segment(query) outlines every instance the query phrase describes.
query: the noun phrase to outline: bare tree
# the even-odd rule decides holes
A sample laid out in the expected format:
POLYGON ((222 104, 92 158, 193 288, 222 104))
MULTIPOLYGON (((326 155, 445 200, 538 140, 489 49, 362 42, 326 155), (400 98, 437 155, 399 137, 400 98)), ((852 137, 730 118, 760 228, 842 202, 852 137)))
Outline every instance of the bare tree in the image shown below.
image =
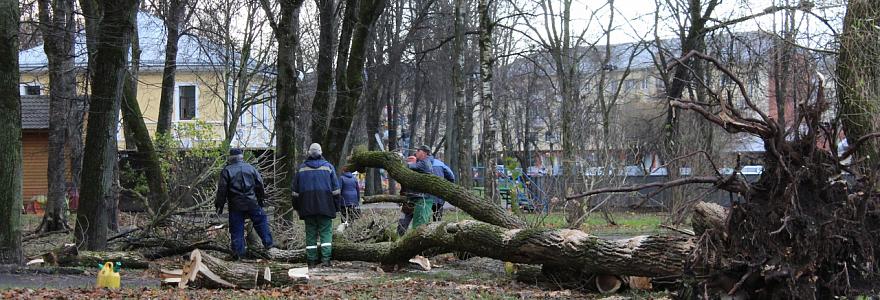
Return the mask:
POLYGON ((21 110, 19 87, 19 67, 18 58, 19 48, 18 39, 20 14, 18 1, 7 0, 0 2, 0 65, 3 69, 0 73, 0 91, 5 95, 0 102, 0 106, 4 112, 0 116, 0 137, 4 142, 0 144, 0 195, 0 263, 9 264, 18 264, 22 262, 21 223, 22 191, 21 110))
MULTIPOLYGON (((270 103, 270 89, 272 81, 269 75, 269 66, 271 62, 271 41, 264 38, 263 29, 267 23, 262 17, 260 5, 250 1, 228 0, 203 1, 204 8, 199 10, 195 17, 198 19, 199 47, 210 66, 210 75, 196 74, 206 82, 216 83, 206 85, 209 92, 221 100, 224 108, 224 142, 229 145, 237 136, 242 144, 246 135, 238 133, 239 125, 244 125, 246 115, 254 113, 254 109, 270 103)), ((247 121, 248 125, 257 125, 253 122, 270 124, 271 119, 261 117, 247 121)), ((265 130, 261 127, 257 130, 265 130)))
POLYGON ((156 131, 157 135, 169 134, 171 129, 173 110, 173 98, 175 86, 175 79, 177 64, 178 43, 181 35, 185 30, 181 30, 188 22, 193 10, 191 6, 196 0, 184 0, 159 0, 159 2, 154 4, 163 19, 165 26, 166 34, 165 55, 160 99, 159 114, 156 131))
MULTIPOLYGON (((860 143, 862 137, 880 131, 880 120, 877 116, 880 109, 878 102, 880 95, 880 79, 877 75, 880 70, 880 30, 873 21, 880 17, 880 8, 870 1, 853 0, 849 2, 844 20, 844 29, 840 39, 839 59, 837 64, 838 88, 838 94, 840 101, 840 116, 849 145, 860 143)), ((863 175, 873 175, 874 180, 879 180, 877 174, 880 161, 880 152, 876 138, 871 140, 863 141, 863 146, 859 147, 856 153, 858 159, 857 170, 863 175)))
MULTIPOLYGON (((127 134, 126 145, 134 145, 137 151, 142 157, 144 176, 147 182, 150 193, 146 197, 146 206, 153 217, 169 213, 173 206, 169 201, 168 188, 165 175, 162 169, 159 155, 147 129, 137 96, 138 80, 141 50, 139 40, 138 26, 133 26, 131 34, 131 62, 125 77, 121 107, 124 129, 127 134)), ((110 212, 115 215, 115 210, 110 212)))
POLYGON ((81 200, 76 220, 75 234, 77 245, 93 251, 106 248, 108 217, 106 211, 105 196, 109 191, 113 178, 113 166, 116 162, 116 142, 117 123, 126 69, 127 53, 130 46, 131 27, 135 26, 134 13, 137 8, 137 0, 121 0, 98 1, 98 10, 103 13, 97 26, 96 52, 90 65, 93 69, 91 76, 91 107, 88 120, 85 152, 90 154, 83 161, 81 200))
MULTIPOLYGON (((284 188, 292 179, 293 169, 296 165, 297 152, 299 141, 296 129, 296 123, 299 116, 297 109, 297 86, 298 78, 296 58, 296 51, 299 46, 300 41, 297 29, 299 25, 299 14, 304 0, 278 0, 279 8, 277 14, 269 0, 259 0, 262 6, 277 41, 277 55, 276 62, 277 76, 275 81, 276 85, 276 98, 277 112, 275 124, 276 140, 276 149, 275 154, 278 161, 279 180, 284 188)), ((293 220, 293 214, 289 201, 283 201, 280 207, 281 219, 289 222, 293 220)), ((281 188, 284 199, 290 199, 289 189, 281 188)))
POLYGON ((342 150, 351 125, 358 102, 363 91, 365 58, 366 48, 372 36, 371 32, 375 23, 384 11, 386 0, 347 0, 346 7, 339 42, 339 51, 337 55, 337 98, 326 136, 323 141, 327 160, 335 164, 339 162, 343 155, 342 150))
MULTIPOLYGON (((331 102, 331 92, 333 85, 333 52, 336 39, 337 8, 337 1, 333 0, 315 0, 318 7, 319 31, 319 36, 318 53, 316 71, 316 87, 314 96, 312 102, 310 139, 313 141, 323 141, 326 133, 329 120, 328 116, 331 102)), ((346 7, 346 12, 348 12, 348 6, 353 2, 349 2, 346 7)))
POLYGON ((68 161, 65 149, 69 135, 69 119, 76 113, 80 111, 80 107, 70 107, 77 102, 75 98, 76 83, 74 63, 74 34, 76 30, 74 18, 74 0, 39 0, 40 11, 39 16, 44 43, 44 50, 48 59, 49 77, 49 93, 50 99, 48 177, 49 188, 46 206, 46 212, 38 231, 53 231, 69 229, 66 216, 66 166, 68 161))

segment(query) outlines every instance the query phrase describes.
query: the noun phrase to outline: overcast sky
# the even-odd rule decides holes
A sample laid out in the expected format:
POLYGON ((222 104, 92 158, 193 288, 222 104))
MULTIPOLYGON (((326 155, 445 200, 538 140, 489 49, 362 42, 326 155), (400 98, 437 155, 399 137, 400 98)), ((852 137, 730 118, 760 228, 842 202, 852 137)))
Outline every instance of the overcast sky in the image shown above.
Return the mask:
MULTIPOLYGON (((654 14, 656 7, 653 0, 615 0, 615 30, 612 34, 612 43, 618 43, 635 41, 644 36, 652 37, 654 14)), ((607 26, 609 11, 606 0, 575 0, 572 9, 572 20, 578 32, 587 27, 587 37, 594 39, 601 37, 601 26, 607 26), (588 28, 586 24, 595 10, 596 14, 588 28)), ((739 0, 737 1, 722 1, 712 16, 720 20, 728 20, 757 13, 773 5, 784 5, 787 0, 739 0)), ((827 41, 817 40, 815 34, 831 34, 830 30, 815 16, 801 12, 797 12, 795 18, 802 33, 801 40, 806 43, 814 44, 827 44, 827 41)), ((814 0, 815 8, 811 11, 820 17, 830 20, 832 27, 839 31, 845 9, 843 0, 814 0)), ((780 31, 783 12, 772 14, 738 24, 734 27, 734 31, 780 31)), ((675 22, 668 9, 664 8, 661 14, 661 37, 674 37, 674 31, 675 22)), ((789 5, 796 5, 800 0, 788 0, 789 5)), ((539 22, 541 18, 533 18, 539 22)), ((669 0, 673 2, 678 0, 669 0)))

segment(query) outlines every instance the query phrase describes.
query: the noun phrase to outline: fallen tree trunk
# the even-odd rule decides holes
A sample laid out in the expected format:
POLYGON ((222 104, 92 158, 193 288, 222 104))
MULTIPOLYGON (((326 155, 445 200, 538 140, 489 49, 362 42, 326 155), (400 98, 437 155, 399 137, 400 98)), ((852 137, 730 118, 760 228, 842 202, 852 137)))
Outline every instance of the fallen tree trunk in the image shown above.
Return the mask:
POLYGON ((403 204, 409 202, 407 197, 398 195, 391 195, 381 194, 379 195, 367 196, 363 197, 362 204, 381 203, 396 203, 403 204))
POLYGON ((197 249, 192 251, 189 261, 185 264, 180 272, 179 280, 173 280, 173 275, 179 273, 175 271, 168 271, 162 272, 161 276, 166 277, 163 281, 170 282, 177 282, 179 288, 227 288, 250 289, 264 286, 269 287, 278 287, 287 286, 299 283, 306 283, 308 279, 307 268, 296 268, 292 265, 273 263, 259 263, 253 264, 238 262, 232 262, 221 260, 197 249))
MULTIPOLYGON (((443 251, 464 251, 479 256, 493 258, 514 263, 531 264, 546 264, 564 266, 575 266, 586 273, 644 276, 668 276, 682 273, 684 261, 694 246, 693 240, 686 237, 642 236, 621 240, 605 240, 578 230, 533 228, 529 229, 508 229, 476 221, 464 221, 455 223, 437 222, 421 227, 396 242, 369 244, 334 243, 334 259, 367 261, 387 264, 402 264, 425 250, 436 249, 443 251)), ((270 257, 275 260, 293 262, 304 262, 303 250, 280 250, 270 253, 270 257)))
POLYGON ((137 252, 129 251, 79 251, 75 246, 69 245, 41 255, 44 261, 47 265, 54 265, 68 267, 95 267, 109 261, 122 263, 123 268, 144 269, 149 268, 149 262, 144 256, 137 252))

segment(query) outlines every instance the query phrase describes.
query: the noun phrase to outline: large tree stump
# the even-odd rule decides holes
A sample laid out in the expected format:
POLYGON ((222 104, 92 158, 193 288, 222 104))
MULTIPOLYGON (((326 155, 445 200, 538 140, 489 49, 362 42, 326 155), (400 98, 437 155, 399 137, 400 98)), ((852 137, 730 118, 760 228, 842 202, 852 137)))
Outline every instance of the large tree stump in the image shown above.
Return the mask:
MULTIPOLYGON (((225 261, 212 256, 197 249, 192 251, 190 259, 183 267, 178 284, 180 288, 227 288, 250 289, 264 286, 271 287, 279 287, 308 282, 308 273, 301 268, 296 268, 292 265, 267 262, 255 264, 225 261)), ((164 276, 176 273, 178 272, 163 272, 164 276)))

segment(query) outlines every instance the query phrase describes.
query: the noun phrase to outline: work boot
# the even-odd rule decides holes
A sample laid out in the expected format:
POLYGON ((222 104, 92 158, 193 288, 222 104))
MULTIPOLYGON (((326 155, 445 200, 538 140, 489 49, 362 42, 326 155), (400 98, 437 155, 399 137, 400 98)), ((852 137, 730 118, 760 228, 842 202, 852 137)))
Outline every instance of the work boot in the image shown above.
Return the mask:
POLYGON ((330 260, 328 259, 329 260, 324 260, 322 264, 322 267, 327 268, 328 268, 332 267, 332 264, 330 260))
POLYGON ((316 261, 308 261, 307 264, 309 269, 313 269, 317 268, 318 264, 318 262, 316 261))

